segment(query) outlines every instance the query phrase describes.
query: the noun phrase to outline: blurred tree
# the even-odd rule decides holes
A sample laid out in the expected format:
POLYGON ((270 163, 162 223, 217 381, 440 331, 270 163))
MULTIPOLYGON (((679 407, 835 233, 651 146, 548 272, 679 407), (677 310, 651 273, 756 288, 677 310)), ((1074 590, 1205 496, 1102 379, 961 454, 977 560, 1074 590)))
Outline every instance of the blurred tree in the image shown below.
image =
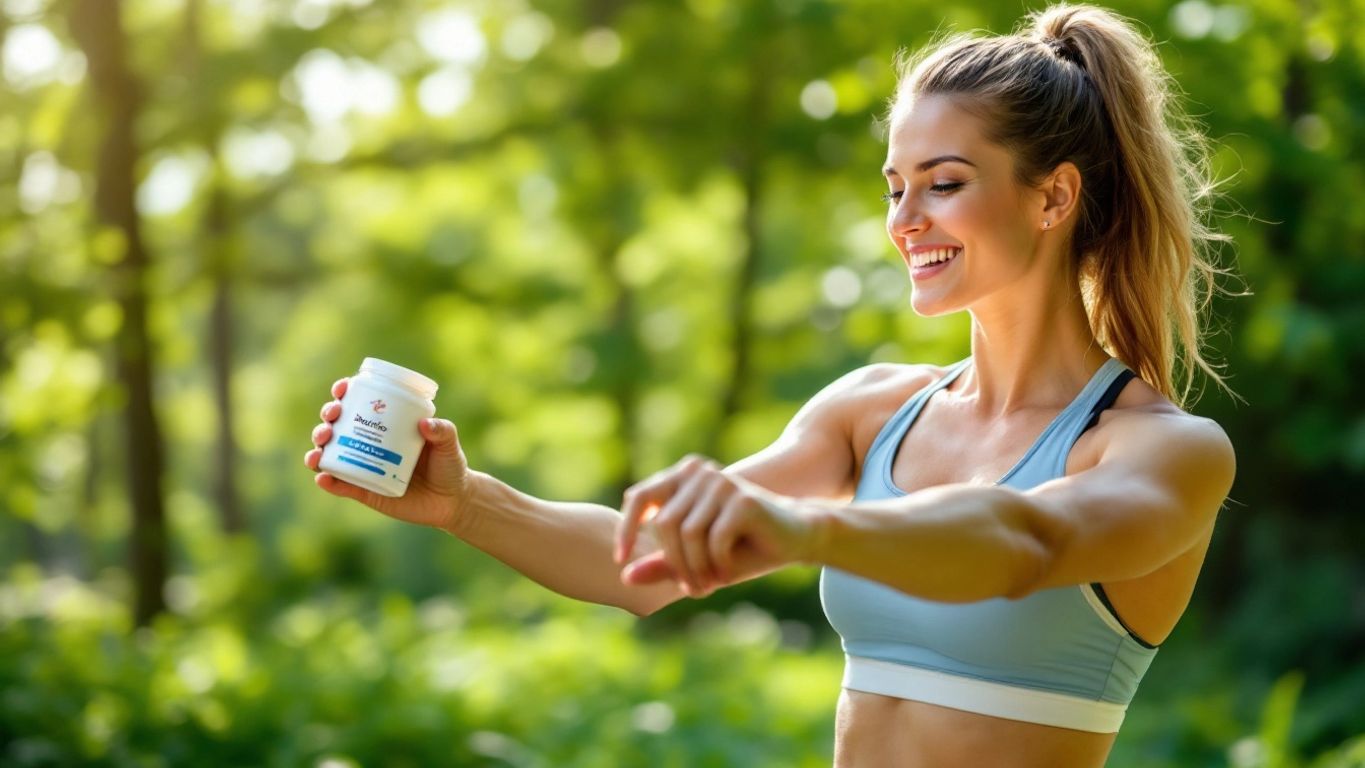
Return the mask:
POLYGON ((223 531, 231 534, 244 532, 247 524, 236 487, 237 445, 234 432, 234 402, 232 393, 234 289, 236 281, 233 225, 220 150, 224 132, 221 102, 223 96, 208 84, 212 81, 205 77, 202 0, 185 0, 184 63, 191 82, 204 86, 191 88, 192 107, 184 117, 195 127, 194 132, 208 161, 206 174, 207 198, 201 223, 200 249, 203 254, 203 270, 212 285, 213 295, 206 344, 217 418, 217 436, 213 463, 214 491, 223 531))
POLYGON ((162 591, 168 568, 168 540, 161 486, 162 444, 153 402, 153 350, 147 330, 147 274, 149 259, 135 202, 135 171, 140 155, 135 135, 141 100, 138 83, 127 65, 121 0, 73 0, 69 15, 72 34, 84 50, 88 61, 92 96, 100 110, 105 133, 99 148, 94 209, 99 226, 95 246, 113 249, 111 279, 122 313, 118 344, 117 369, 125 400, 125 470, 133 518, 129 537, 128 560, 134 587, 134 618, 139 625, 146 624, 165 607, 162 591))
MULTIPOLYGON (((3 0, 0 132, 0 510, 0 611, 12 611, 41 563, 46 594, 64 594, 63 572, 91 578, 92 591, 156 593, 143 556, 129 555, 134 591, 111 562, 137 548, 166 555, 172 611, 249 639, 251 659, 278 634, 305 636, 321 594, 389 589, 471 608, 470 627, 516 633, 587 608, 541 594, 478 554, 318 494, 297 461, 328 385, 367 355, 388 356, 439 378, 438 408, 456 421, 473 464, 537 495, 618 502, 621 487, 693 450, 731 461, 771 441, 799 405, 835 377, 866 362, 948 362, 966 354, 966 318, 920 319, 906 305, 907 279, 884 234, 879 113, 893 88, 895 55, 949 29, 1009 30, 1020 8, 993 0, 951 6, 922 0, 688 0, 684 3, 556 0, 125 0, 120 7, 68 0, 3 0), (161 482, 167 501, 160 545, 148 548, 145 506, 161 482), (96 50, 112 33, 122 19, 122 62, 96 50), (141 454, 159 432, 166 451, 141 454), (98 112, 76 97, 99 93, 98 112)), ((1113 764, 1221 764, 1271 683, 1290 668, 1306 672, 1290 741, 1325 747, 1364 729, 1364 522, 1355 502, 1365 490, 1365 409, 1355 391, 1365 363, 1365 208, 1352 204, 1365 184, 1365 20, 1358 0, 1182 0, 1114 6, 1149 27, 1163 57, 1220 146, 1215 166, 1229 196, 1221 210, 1254 299, 1216 298, 1213 344, 1249 408, 1212 391, 1192 409, 1225 425, 1239 450, 1240 474, 1189 613, 1149 676, 1113 764)), ((794 569, 697 602, 684 601, 612 637, 637 654, 636 636, 663 643, 746 601, 776 615, 785 635, 810 637, 818 662, 834 652, 809 573, 794 569)), ((68 664, 40 639, 18 650, 0 707, 0 731, 66 678, 22 671, 68 664)), ((258 709, 245 693, 243 711, 264 712, 265 740, 295 732, 323 741, 284 696, 258 709)), ((195 658, 163 636, 165 687, 205 685, 195 658)), ((125 707, 145 726, 140 693, 107 691, 78 721, 93 729, 125 707)), ((358 681, 402 645, 382 636, 333 671, 358 681)), ((726 755, 744 754, 720 729, 688 724, 726 755)), ((72 659, 99 658, 94 634, 66 649, 72 659)), ((557 719, 545 717, 504 727, 524 736, 557 719)), ((269 663, 265 679, 298 666, 287 655, 269 663)), ((710 705, 724 698, 706 682, 692 692, 710 705)), ((222 718, 205 704, 204 744, 222 718)), ((178 737, 168 718, 144 730, 178 737)), ((494 728, 485 710, 460 721, 494 728)), ((422 712, 425 692, 398 702, 422 712)), ((0 623, 0 641, 27 631, 0 623)), ((676 664, 710 663, 689 650, 676 664)), ((99 687, 96 671, 70 684, 99 687)))

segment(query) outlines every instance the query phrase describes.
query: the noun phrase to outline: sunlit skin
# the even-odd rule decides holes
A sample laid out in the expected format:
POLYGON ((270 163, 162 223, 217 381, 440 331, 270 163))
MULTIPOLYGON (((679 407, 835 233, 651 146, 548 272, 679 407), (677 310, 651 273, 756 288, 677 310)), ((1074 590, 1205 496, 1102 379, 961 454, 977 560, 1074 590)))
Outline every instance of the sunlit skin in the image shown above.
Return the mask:
MULTIPOLYGON (((1075 270, 1068 253, 1082 182, 1075 165, 1063 162, 1034 187, 1018 183, 1009 151, 984 139, 978 120, 947 97, 927 97, 904 103, 893 113, 885 171, 888 185, 887 233, 912 275, 911 305, 919 316, 940 316, 964 310, 970 313, 973 366, 937 398, 918 436, 949 431, 1013 446, 1021 436, 1029 440, 1076 395, 1107 357, 1090 331, 1075 270), (911 253, 918 246, 950 246, 964 249, 946 268, 924 279, 913 276, 911 253)), ((811 500, 774 494, 741 477, 761 482, 762 462, 752 458, 726 469, 695 455, 633 487, 627 495, 616 556, 627 584, 649 584, 673 578, 688 596, 705 597, 716 589, 792 564, 818 564, 821 548, 818 515, 801 515, 811 500), (629 560, 641 519, 661 550, 629 560)), ((835 765, 841 767, 894 765, 1101 766, 1116 736, 1002 719, 869 693, 843 690, 837 708, 835 765)), ((1109 586, 1130 621, 1159 643, 1183 611, 1207 545, 1207 538, 1146 579, 1109 586)), ((1097 463, 1106 439, 1125 440, 1111 416, 1126 410, 1178 415, 1180 411, 1145 382, 1134 381, 1105 416, 1106 429, 1094 428, 1077 443, 1067 469, 1097 463)), ((948 450, 946 458, 927 455, 916 479, 933 478, 926 485, 955 482, 990 483, 1016 456, 1002 462, 988 447, 948 450)), ((890 413, 871 406, 841 433, 868 436, 890 413)), ((890 399, 890 408, 927 382, 911 377, 912 384, 890 399)), ((772 468, 770 489, 786 481, 772 468)))
MULTIPOLYGON (((928 318, 966 310, 970 314, 972 367, 928 401, 902 446, 892 477, 909 494, 882 507, 885 528, 861 541, 893 542, 897 558, 875 577, 932 600, 934 584, 913 582, 919 573, 952 573, 951 589, 984 596, 1010 596, 1045 587, 1024 578, 1032 572, 1071 584, 1100 581, 1127 624, 1151 643, 1162 643, 1186 607, 1212 532, 1212 519, 1232 482, 1232 448, 1215 424, 1186 415, 1148 384, 1135 379, 1070 450, 1064 479, 1052 481, 1047 501, 1035 500, 1035 522, 1061 525, 1078 545, 1043 558, 997 509, 1015 508, 1021 493, 989 488, 1108 358, 1090 332, 1068 246, 1080 199, 1081 177, 1073 165, 1063 162, 1032 186, 1018 183, 1009 151, 986 140, 977 119, 943 96, 904 101, 892 115, 885 168, 888 186, 887 233, 911 275, 913 311, 928 318), (934 276, 915 276, 909 264, 913 249, 925 246, 961 247, 963 252, 934 276), (959 548, 983 531, 1007 533, 999 541, 1021 541, 974 560, 959 548), (907 569, 899 553, 913 550, 917 569, 907 569)), ((848 373, 810 399, 771 446, 728 467, 691 455, 628 488, 619 510, 536 500, 468 467, 452 423, 439 418, 421 426, 428 444, 404 498, 382 498, 322 472, 316 483, 331 494, 360 501, 398 519, 447 530, 562 594, 624 607, 643 617, 685 596, 697 598, 787 566, 869 561, 856 539, 831 547, 831 520, 848 513, 871 521, 876 501, 849 512, 862 457, 881 426, 908 397, 933 382, 943 369, 917 364, 870 366, 848 373)), ((1115 736, 997 718, 869 693, 843 690, 837 703, 835 767, 988 765, 1021 768, 1099 768, 1115 736)), ((315 471, 340 407, 327 403, 304 463, 315 471)), ((344 379, 332 388, 334 398, 345 395, 344 379)))
MULTIPOLYGON (((965 310, 971 314, 973 366, 953 386, 952 406, 961 419, 980 425, 997 424, 1014 412, 1064 407, 1107 357, 1089 330, 1075 273, 1064 256, 1082 179, 1071 163, 1063 163, 1036 188, 1023 187, 1015 181, 1013 161, 1006 149, 985 140, 974 116, 956 106, 949 97, 925 97, 903 105, 892 114, 885 174, 889 186, 887 232, 910 273, 911 248, 918 246, 960 247, 964 250, 940 272, 922 281, 912 277, 911 305, 918 315, 937 316, 965 310)), ((696 568, 667 549, 627 565, 627 581, 643 584, 678 572, 684 592, 704 597, 717 587, 713 564, 703 547, 680 540, 677 551, 696 550, 696 568)), ((666 489, 672 505, 663 509, 662 519, 684 514, 701 494, 676 481, 666 489)), ((634 517, 655 514, 658 506, 648 502, 633 516, 628 501, 621 547, 633 545, 634 517)), ((728 583, 778 565, 773 562, 750 560, 728 575, 728 583)), ((719 514, 699 507, 691 512, 691 524, 703 527, 719 514)), ((786 553, 799 563, 803 552, 786 553)), ((672 469, 684 473, 686 460, 672 469)))

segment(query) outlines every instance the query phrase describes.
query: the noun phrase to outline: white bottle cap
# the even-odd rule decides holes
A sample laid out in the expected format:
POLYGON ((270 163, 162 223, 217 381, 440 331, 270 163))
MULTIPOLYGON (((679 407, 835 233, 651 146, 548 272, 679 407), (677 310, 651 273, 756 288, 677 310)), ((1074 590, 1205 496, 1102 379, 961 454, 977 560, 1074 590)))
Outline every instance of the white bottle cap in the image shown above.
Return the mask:
POLYGON ((425 399, 430 400, 434 398, 439 385, 431 379, 417 372, 377 358, 365 357, 360 367, 360 372, 369 372, 394 381, 415 391, 425 399))

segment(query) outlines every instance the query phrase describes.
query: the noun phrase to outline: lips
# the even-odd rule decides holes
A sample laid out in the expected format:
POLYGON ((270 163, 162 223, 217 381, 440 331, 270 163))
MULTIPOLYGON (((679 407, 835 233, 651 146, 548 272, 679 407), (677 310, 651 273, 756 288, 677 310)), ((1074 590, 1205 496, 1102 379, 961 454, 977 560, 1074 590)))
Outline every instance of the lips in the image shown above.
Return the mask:
POLYGON ((921 253, 911 255, 911 277, 918 282, 932 277, 945 270, 956 261, 957 257, 961 253, 961 249, 946 250, 927 250, 921 253))
POLYGON ((910 265, 916 268, 930 266, 936 263, 943 263, 951 260, 961 253, 962 249, 955 247, 942 247, 918 250, 910 254, 910 265))

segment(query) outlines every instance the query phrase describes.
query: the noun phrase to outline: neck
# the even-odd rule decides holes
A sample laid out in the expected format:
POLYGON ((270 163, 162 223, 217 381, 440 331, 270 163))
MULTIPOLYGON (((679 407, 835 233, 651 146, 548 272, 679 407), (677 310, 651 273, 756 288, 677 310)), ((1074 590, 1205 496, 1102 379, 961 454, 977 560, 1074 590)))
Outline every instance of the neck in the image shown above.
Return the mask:
POLYGON ((1073 280, 1054 283, 1054 289, 1035 292, 1025 291, 993 304, 986 303, 972 308, 971 354, 972 364, 953 388, 959 399, 985 421, 1032 409, 1059 410, 1071 402, 1109 356, 1095 338, 1089 326, 1078 284, 1073 280), (1037 301, 1022 303, 1016 299, 1019 294, 1040 297, 1037 301))

